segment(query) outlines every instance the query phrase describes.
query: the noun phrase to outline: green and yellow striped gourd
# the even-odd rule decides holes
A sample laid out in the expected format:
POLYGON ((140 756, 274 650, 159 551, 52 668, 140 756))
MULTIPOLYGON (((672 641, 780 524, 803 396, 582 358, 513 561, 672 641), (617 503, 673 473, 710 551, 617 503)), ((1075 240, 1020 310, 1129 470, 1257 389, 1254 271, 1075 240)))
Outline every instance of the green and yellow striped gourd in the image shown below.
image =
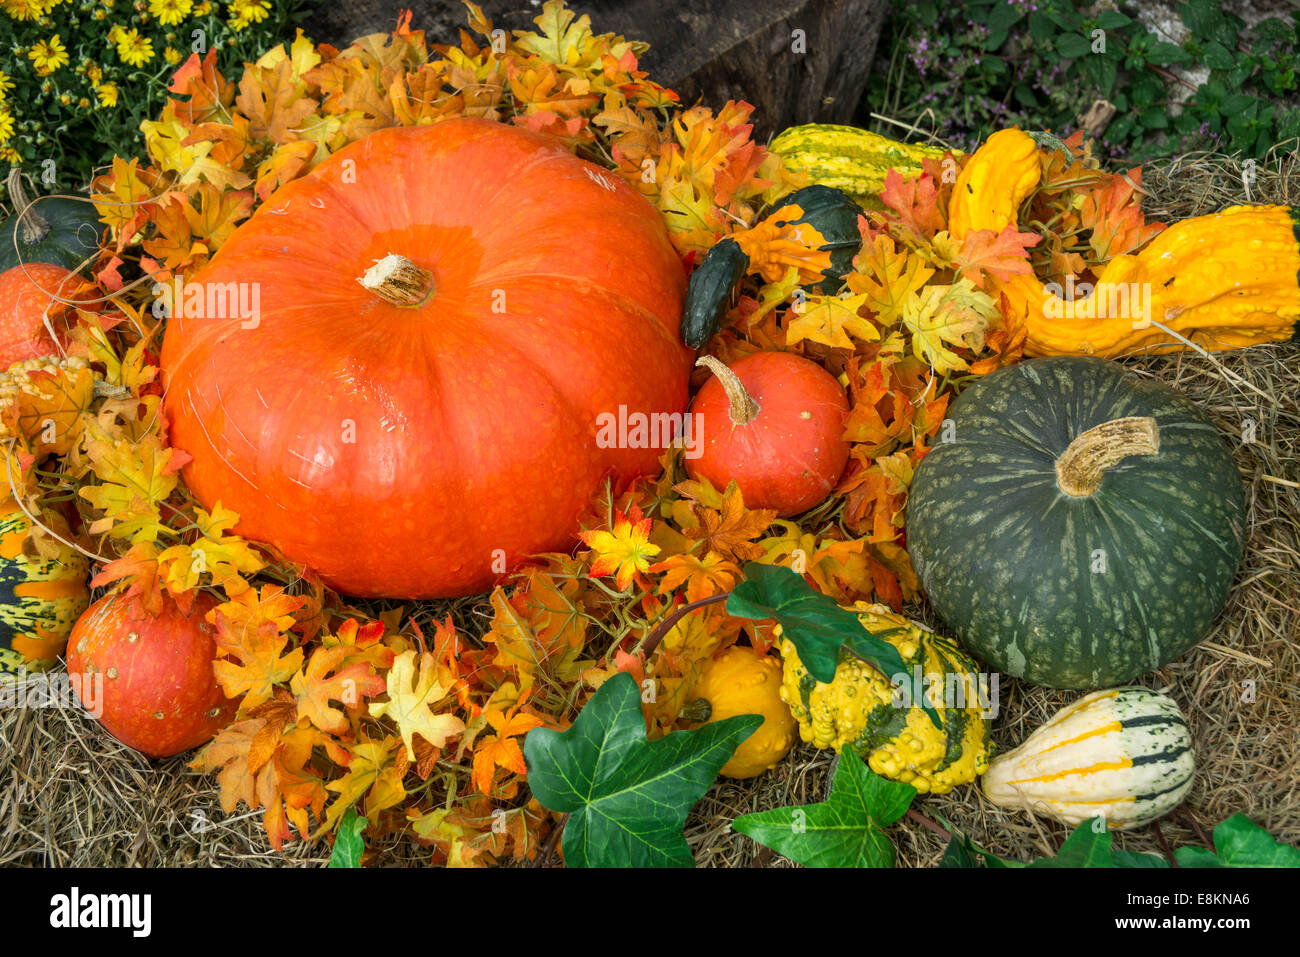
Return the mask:
POLYGON ((48 558, 37 556, 28 545, 32 523, 11 496, 0 508, 0 676, 47 669, 56 663, 65 646, 72 627, 89 603, 87 559, 75 550, 64 545, 55 556, 48 558))
POLYGON ((1195 769, 1189 729, 1177 704, 1168 696, 1146 688, 1128 687, 1093 692, 1061 710, 1014 749, 992 760, 983 779, 984 794, 996 805, 1054 818, 1071 826, 1101 815, 1112 830, 1142 826, 1178 807, 1190 789, 1195 769))
POLYGON ((838 189, 848 194, 858 203, 867 208, 882 209, 877 194, 883 189, 886 175, 891 168, 906 176, 920 173, 923 159, 943 157, 946 151, 940 148, 901 143, 869 131, 847 126, 824 124, 809 124, 786 129, 771 142, 770 149, 781 156, 785 166, 794 171, 807 173, 813 183, 838 189))

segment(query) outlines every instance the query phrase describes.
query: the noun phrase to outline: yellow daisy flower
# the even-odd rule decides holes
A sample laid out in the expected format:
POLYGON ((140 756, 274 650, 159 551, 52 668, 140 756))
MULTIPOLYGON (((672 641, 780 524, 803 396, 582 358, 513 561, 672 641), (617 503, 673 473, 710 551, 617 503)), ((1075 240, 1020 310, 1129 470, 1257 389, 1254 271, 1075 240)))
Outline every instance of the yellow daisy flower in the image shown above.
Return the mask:
POLYGON ((193 0, 149 0, 149 13, 165 26, 180 24, 193 10, 193 0))
POLYGON ((208 0, 202 0, 194 9, 195 16, 200 17, 207 17, 212 11, 212 3, 208 0))
POLYGON ((6 161, 12 166, 20 165, 22 161, 20 154, 10 146, 0 147, 0 158, 6 161))
POLYGON ((7 95, 8 90, 12 89, 14 85, 12 81, 4 71, 0 69, 0 102, 4 101, 7 95))
POLYGON ((33 61, 37 75, 42 76, 49 75, 69 62, 69 56, 61 41, 59 34, 55 34, 48 40, 39 41, 28 50, 28 57, 33 61))
POLYGON ((228 22, 236 33, 252 24, 265 20, 269 14, 270 6, 269 0, 232 0, 228 7, 229 18, 228 22))
POLYGON ((0 110, 0 145, 7 143, 14 131, 14 117, 6 110, 0 110))
POLYGON ((45 14, 45 3, 40 0, 3 0, 3 10, 11 18, 20 21, 35 20, 45 14))
POLYGON ((164 49, 163 55, 166 62, 172 65, 178 64, 182 60, 182 55, 179 50, 169 46, 164 49))
POLYGON ((133 29, 119 32, 117 42, 117 53, 122 60, 133 66, 141 66, 153 58, 154 54, 151 39, 140 36, 138 30, 133 29))
POLYGON ((102 67, 90 61, 86 68, 86 75, 92 85, 97 85, 101 82, 103 75, 102 67))
POLYGON ((116 107, 118 99, 118 89, 115 83, 111 82, 96 86, 96 92, 100 106, 107 107, 116 107))

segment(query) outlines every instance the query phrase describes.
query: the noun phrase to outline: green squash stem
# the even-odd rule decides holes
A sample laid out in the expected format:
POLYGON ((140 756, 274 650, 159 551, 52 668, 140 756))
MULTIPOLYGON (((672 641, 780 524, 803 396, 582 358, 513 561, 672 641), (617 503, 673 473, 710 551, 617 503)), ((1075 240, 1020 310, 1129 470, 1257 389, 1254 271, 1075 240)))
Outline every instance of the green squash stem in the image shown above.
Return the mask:
POLYGON ((711 706, 708 700, 704 698, 697 698, 683 706, 679 713, 679 719, 697 723, 704 723, 708 721, 712 714, 711 706))
POLYGON ((1073 497, 1089 497, 1097 491, 1107 470, 1129 456, 1157 454, 1161 445, 1157 421, 1151 417, 1132 416, 1108 421, 1085 431, 1076 436, 1055 464, 1058 484, 1062 491, 1073 497))
POLYGON ((386 301, 398 306, 413 307, 421 305, 432 296, 434 289, 434 279, 432 273, 398 254, 389 254, 375 263, 357 281, 364 287, 386 301))
POLYGON ((6 182, 6 186, 22 227, 22 241, 29 246, 38 244, 47 237, 51 229, 50 223, 38 214, 34 204, 30 203, 22 184, 22 168, 14 166, 10 171, 6 182))
POLYGON ((709 369, 722 385, 730 404, 729 417, 734 424, 743 425, 753 420, 760 410, 759 404, 748 394, 738 376, 722 362, 712 356, 703 356, 698 358, 695 364, 709 369))

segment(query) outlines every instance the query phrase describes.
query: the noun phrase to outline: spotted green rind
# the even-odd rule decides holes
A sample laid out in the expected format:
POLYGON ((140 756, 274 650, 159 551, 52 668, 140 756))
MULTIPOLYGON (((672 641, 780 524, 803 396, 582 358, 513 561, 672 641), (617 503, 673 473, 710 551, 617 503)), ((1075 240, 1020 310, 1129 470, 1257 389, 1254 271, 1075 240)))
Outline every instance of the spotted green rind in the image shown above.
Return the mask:
POLYGON ((1082 689, 1121 684, 1179 657, 1205 635, 1223 606, 1244 550, 1245 506, 1241 479, 1227 447, 1211 422, 1187 399, 1160 383, 1140 379, 1111 361, 1092 357, 1057 357, 1024 362, 979 379, 962 394, 952 411, 952 442, 938 444, 918 467, 910 490, 906 521, 911 561, 935 610, 973 654, 1005 673, 1048 687, 1082 689), (1097 492, 1086 499, 1068 496, 1058 487, 1054 463, 1076 435, 1106 421, 1129 416, 1154 416, 1161 436, 1158 454, 1125 458, 1105 475, 1097 492))
POLYGON ((93 205, 88 202, 62 198, 38 199, 33 209, 39 216, 39 237, 32 242, 26 242, 24 227, 16 214, 0 223, 0 273, 19 264, 48 263, 74 270, 99 249, 99 238, 104 228, 93 205))
POLYGON ((47 669, 56 662, 77 619, 89 604, 88 564, 85 558, 70 547, 50 559, 29 555, 24 546, 30 531, 30 521, 11 498, 0 509, 0 676, 47 669))

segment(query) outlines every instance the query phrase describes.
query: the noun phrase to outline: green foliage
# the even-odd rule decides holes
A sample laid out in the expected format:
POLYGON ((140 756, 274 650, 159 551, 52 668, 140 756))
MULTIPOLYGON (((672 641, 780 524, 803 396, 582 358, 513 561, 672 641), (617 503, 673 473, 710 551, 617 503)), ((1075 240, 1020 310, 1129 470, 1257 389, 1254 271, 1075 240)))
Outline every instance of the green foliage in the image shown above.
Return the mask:
POLYGON ((653 742, 647 739, 639 686, 625 671, 607 680, 591 698, 568 731, 533 728, 524 740, 530 790, 545 808, 570 814, 563 833, 563 854, 568 867, 692 867, 694 862, 682 832, 689 809, 704 795, 738 745, 763 723, 760 715, 744 715, 713 722, 691 731, 675 731, 653 742))
POLYGON ((827 800, 821 803, 794 807, 782 807, 746 815, 733 820, 733 829, 803 865, 811 867, 893 867, 895 860, 895 849, 884 829, 904 815, 917 792, 909 785, 888 780, 873 773, 859 756, 846 749, 839 758, 827 800))
POLYGON ((888 68, 876 70, 866 100, 876 112, 915 122, 961 148, 971 149, 995 129, 1015 124, 1027 129, 1050 129, 1065 137, 1078 128, 1080 115, 1097 99, 1108 99, 1119 111, 1101 136, 1102 152, 1134 163, 1188 149, 1215 148, 1261 158, 1274 144, 1300 135, 1297 75, 1300 26, 1294 16, 1267 18, 1248 30, 1241 19, 1221 9, 1219 0, 1186 0, 1176 8, 1189 34, 1180 45, 1159 39, 1137 20, 1120 10, 1091 11, 1094 5, 1068 0, 975 0, 962 4, 898 1, 879 47, 890 58, 888 68), (1176 94, 1189 92, 1169 68, 1210 71, 1180 108, 1170 102, 1176 94))
POLYGON ((95 168, 110 163, 113 155, 136 156, 144 153, 139 123, 158 116, 167 98, 170 78, 192 52, 216 47, 218 66, 225 74, 238 73, 237 64, 257 59, 267 48, 294 37, 294 21, 300 20, 308 0, 268 0, 264 9, 254 0, 150 0, 138 11, 130 0, 43 0, 44 14, 35 19, 18 19, 12 11, 29 3, 0 3, 0 181, 11 165, 22 165, 43 192, 80 192, 86 188, 95 168), (32 58, 33 51, 55 53, 48 62, 32 58), (240 11, 251 11, 252 19, 240 19, 240 11))
MULTIPOLYGON (((1130 852, 1112 847, 1112 835, 1099 817, 1080 823, 1054 856, 1039 858, 1027 863, 1001 858, 978 847, 967 835, 954 833, 940 863, 940 867, 972 868, 981 863, 990 868, 1168 868, 1171 864, 1164 858, 1153 854, 1130 852)), ((1213 836, 1215 851, 1191 845, 1174 849, 1174 857, 1179 867, 1300 867, 1300 849, 1279 842, 1243 814, 1239 813, 1216 826, 1213 836)))
POLYGON ((367 818, 358 816, 354 807, 348 806, 342 817, 336 835, 328 866, 330 868, 359 868, 364 846, 362 835, 368 824, 367 818))

